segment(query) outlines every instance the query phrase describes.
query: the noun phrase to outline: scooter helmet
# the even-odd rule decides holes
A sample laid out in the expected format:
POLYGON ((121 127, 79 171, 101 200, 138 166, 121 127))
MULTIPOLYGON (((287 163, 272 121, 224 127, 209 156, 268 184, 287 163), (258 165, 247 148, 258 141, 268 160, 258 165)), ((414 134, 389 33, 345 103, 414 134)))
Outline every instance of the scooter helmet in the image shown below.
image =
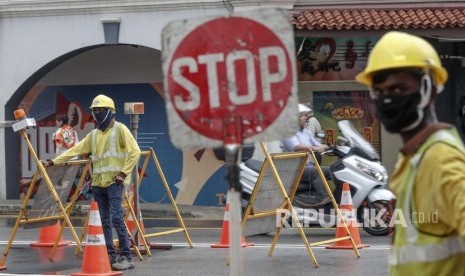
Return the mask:
POLYGON ((302 116, 302 115, 306 115, 310 112, 312 111, 309 107, 303 104, 299 104, 298 107, 299 111, 299 115, 302 116))

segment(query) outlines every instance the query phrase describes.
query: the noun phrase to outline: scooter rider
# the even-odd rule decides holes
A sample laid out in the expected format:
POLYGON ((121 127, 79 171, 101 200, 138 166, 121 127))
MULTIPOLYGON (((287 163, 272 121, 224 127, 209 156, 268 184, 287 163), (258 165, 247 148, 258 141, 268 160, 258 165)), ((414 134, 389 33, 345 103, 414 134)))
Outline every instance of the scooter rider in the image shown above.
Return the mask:
MULTIPOLYGON (((284 152, 306 151, 311 150, 321 153, 328 149, 328 147, 318 142, 309 130, 304 127, 309 117, 311 110, 308 106, 299 103, 299 116, 300 130, 293 136, 281 141, 281 147, 284 152)), ((329 198, 327 194, 323 183, 319 175, 312 158, 309 157, 299 185, 298 191, 306 190, 309 191, 307 203, 308 201, 311 205, 325 203, 329 198)), ((321 168, 326 177, 330 176, 329 167, 321 166, 321 168)))
POLYGON ((448 76, 435 49, 425 40, 419 37, 399 32, 389 32, 380 39, 371 52, 365 70, 355 77, 358 81, 368 86, 377 109, 377 115, 388 132, 400 134, 403 143, 395 169, 390 180, 390 187, 397 197, 396 207, 405 220, 399 219, 395 226, 395 235, 389 261, 391 275, 465 275, 465 189, 465 148, 455 128, 451 125, 439 122, 436 115, 434 105, 437 94, 440 93, 448 76))
POLYGON ((322 131, 320 122, 318 120, 314 115, 313 107, 311 103, 306 103, 305 105, 309 107, 308 118, 305 127, 311 132, 317 142, 318 141, 320 144, 322 141, 322 139, 318 137, 315 137, 316 133, 320 132, 322 131))

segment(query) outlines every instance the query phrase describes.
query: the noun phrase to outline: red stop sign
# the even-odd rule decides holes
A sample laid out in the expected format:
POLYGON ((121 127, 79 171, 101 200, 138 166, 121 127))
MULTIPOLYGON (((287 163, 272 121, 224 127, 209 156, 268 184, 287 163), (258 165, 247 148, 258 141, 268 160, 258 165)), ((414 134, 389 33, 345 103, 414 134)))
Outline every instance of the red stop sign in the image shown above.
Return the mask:
POLYGON ((293 71, 291 59, 285 46, 278 36, 268 27, 254 20, 243 17, 221 17, 206 22, 193 29, 185 36, 174 50, 168 66, 166 84, 168 94, 175 110, 185 123, 195 131, 211 139, 223 140, 223 119, 229 117, 240 116, 242 124, 243 139, 262 132, 274 122, 286 105, 291 93, 293 81, 293 71))

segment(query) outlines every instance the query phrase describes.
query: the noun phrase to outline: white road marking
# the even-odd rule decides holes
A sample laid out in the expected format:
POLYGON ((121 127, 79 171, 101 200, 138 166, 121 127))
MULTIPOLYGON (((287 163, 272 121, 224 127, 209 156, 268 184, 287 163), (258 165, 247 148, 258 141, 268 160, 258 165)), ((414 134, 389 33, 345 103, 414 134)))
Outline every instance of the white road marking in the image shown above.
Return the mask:
MULTIPOLYGON (((305 249, 305 245, 301 244, 281 244, 279 243, 274 247, 279 248, 300 249, 305 249)), ((369 247, 363 248, 363 251, 368 250, 390 250, 391 246, 387 245, 370 245, 369 247)), ((166 243, 161 242, 157 242, 156 245, 171 245, 174 247, 189 247, 189 243, 164 242, 166 243)), ((254 243, 254 246, 246 247, 252 249, 257 248, 267 248, 271 247, 271 243, 254 243)), ((210 248, 213 243, 193 243, 193 246, 199 248, 210 248)), ((27 245, 37 241, 13 241, 12 245, 27 245)), ((325 245, 320 245, 318 246, 312 246, 311 249, 325 249, 325 245)), ((0 241, 0 245, 6 245, 9 241, 0 241)), ((70 246, 75 246, 77 242, 71 242, 70 246)))

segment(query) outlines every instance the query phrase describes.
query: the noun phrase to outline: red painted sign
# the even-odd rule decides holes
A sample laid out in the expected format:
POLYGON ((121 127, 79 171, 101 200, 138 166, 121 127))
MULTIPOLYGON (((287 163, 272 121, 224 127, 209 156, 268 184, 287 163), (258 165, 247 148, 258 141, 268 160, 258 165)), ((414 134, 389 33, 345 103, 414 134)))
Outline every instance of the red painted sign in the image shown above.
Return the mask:
MULTIPOLYGON (((289 41, 283 41, 283 37, 271 26, 257 19, 240 16, 220 17, 205 21, 185 33, 170 53, 168 61, 164 60, 165 88, 169 103, 167 112, 171 106, 176 114, 190 129, 211 140, 225 140, 225 128, 231 121, 239 121, 241 131, 244 139, 263 133, 281 115, 293 93, 296 78, 293 53, 289 51, 289 41)), ((165 45, 172 46, 165 38, 165 45)))

